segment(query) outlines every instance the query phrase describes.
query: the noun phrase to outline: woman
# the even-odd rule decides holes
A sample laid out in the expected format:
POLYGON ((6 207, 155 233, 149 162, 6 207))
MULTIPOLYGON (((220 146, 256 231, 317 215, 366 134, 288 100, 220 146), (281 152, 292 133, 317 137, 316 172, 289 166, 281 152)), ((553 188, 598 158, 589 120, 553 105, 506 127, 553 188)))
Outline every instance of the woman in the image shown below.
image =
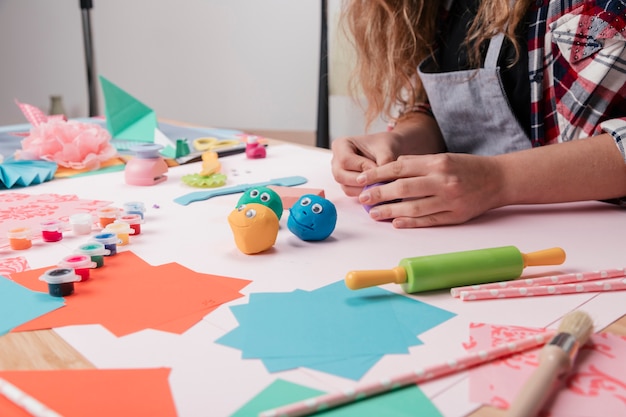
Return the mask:
POLYGON ((357 55, 356 81, 368 104, 366 111, 369 122, 381 114, 393 122, 389 132, 337 139, 333 143, 332 173, 348 196, 357 196, 360 203, 372 206, 370 216, 377 220, 391 220, 395 228, 408 228, 462 223, 489 210, 507 205, 617 199, 626 196, 626 155, 624 149, 626 130, 626 10, 620 1, 609 0, 349 0, 343 14, 355 44, 357 55), (391 204, 375 204, 399 199, 391 204), (384 183, 373 188, 363 186, 384 183))

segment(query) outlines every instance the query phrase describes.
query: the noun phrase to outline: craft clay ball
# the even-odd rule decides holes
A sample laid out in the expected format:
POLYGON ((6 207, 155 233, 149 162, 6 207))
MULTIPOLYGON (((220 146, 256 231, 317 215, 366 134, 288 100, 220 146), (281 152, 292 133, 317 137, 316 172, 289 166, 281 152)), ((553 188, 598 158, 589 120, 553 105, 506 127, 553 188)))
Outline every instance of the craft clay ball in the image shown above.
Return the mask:
POLYGON ((255 203, 241 205, 232 211, 228 217, 228 222, 233 233, 236 245, 240 251, 246 254, 254 254, 262 252, 271 248, 275 243, 279 228, 279 221, 275 213, 271 209, 264 205, 255 203))
POLYGON ((237 204, 238 207, 244 204, 255 203, 261 204, 270 208, 275 213, 280 221, 284 209, 281 197, 277 192, 267 187, 261 186, 249 189, 241 196, 237 204))
POLYGON ((326 239, 333 232, 336 225, 337 217, 337 213, 336 208, 332 202, 325 198, 317 195, 309 194, 305 194, 289 209, 290 214, 287 223, 288 229, 299 238, 305 241, 318 241, 326 239))
MULTIPOLYGON (((397 199, 393 200, 379 203, 372 205, 368 205, 364 204, 363 206, 365 210, 369 213, 370 209, 376 206, 384 204, 394 203, 402 201, 401 199, 397 199)), ((378 186, 389 183, 390 182, 384 182, 380 183, 375 183, 368 185, 363 188, 363 191, 378 186)))

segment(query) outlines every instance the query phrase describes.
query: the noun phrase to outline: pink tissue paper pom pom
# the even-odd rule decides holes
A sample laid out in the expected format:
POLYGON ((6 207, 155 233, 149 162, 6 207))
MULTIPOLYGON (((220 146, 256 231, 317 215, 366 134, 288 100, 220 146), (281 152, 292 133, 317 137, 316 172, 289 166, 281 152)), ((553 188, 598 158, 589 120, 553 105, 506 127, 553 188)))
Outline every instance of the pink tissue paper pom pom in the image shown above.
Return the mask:
POLYGON ((67 168, 95 170, 99 168, 102 162, 109 160, 117 154, 116 150, 110 143, 111 135, 107 130, 96 124, 81 123, 74 121, 50 120, 31 128, 29 136, 21 141, 22 150, 16 152, 16 159, 34 160, 39 159, 50 161, 67 168))

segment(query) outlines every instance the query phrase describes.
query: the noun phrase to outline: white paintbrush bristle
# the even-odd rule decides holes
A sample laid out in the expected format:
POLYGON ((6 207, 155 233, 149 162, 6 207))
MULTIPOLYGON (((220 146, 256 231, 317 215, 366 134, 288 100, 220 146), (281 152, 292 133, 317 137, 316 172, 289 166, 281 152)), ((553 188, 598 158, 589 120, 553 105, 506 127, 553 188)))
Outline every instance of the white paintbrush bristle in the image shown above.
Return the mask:
POLYGON ((593 321, 587 313, 582 311, 577 310, 572 312, 571 312, 564 316, 558 328, 558 333, 566 333, 571 335, 579 342, 579 346, 583 346, 589 339, 593 331, 593 321))

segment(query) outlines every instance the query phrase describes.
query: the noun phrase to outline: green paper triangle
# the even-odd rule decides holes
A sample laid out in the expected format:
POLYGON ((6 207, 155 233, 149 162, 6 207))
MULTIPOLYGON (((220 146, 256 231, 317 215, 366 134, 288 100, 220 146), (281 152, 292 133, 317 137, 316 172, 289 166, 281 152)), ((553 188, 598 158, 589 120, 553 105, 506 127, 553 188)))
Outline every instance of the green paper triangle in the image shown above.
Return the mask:
POLYGON ((157 127, 157 120, 155 112, 150 108, 102 76, 99 76, 105 101, 105 112, 107 127, 113 138, 118 139, 152 143, 154 140, 154 131, 157 127))

